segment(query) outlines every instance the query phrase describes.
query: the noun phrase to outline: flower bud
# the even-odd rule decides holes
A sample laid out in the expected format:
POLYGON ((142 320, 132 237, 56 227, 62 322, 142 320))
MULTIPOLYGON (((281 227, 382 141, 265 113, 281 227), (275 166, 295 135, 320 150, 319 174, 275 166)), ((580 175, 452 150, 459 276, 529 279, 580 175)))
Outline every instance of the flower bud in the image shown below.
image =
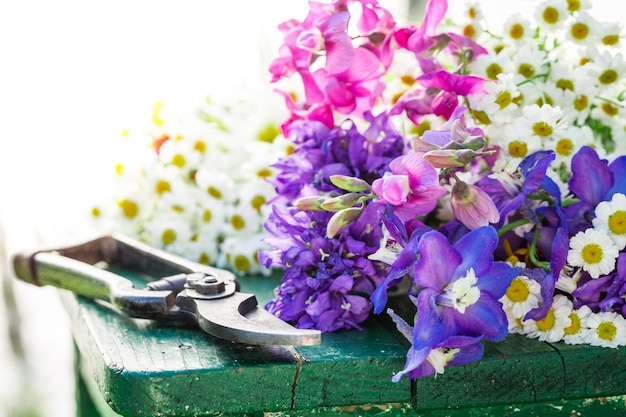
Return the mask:
POLYGON ((490 223, 497 223, 500 219, 500 215, 495 205, 489 195, 477 186, 473 185, 457 180, 453 187, 450 200, 453 213, 458 220, 467 227, 472 230, 488 225, 490 223))
POLYGON ((365 195, 358 193, 348 193, 336 197, 330 198, 325 201, 321 203, 320 207, 324 210, 329 211, 338 211, 344 209, 349 208, 355 205, 365 195))
POLYGON ((337 187, 346 191, 353 192, 359 192, 364 191, 371 190, 370 185, 365 181, 359 178, 342 175, 332 175, 330 178, 331 183, 337 187))
POLYGON ((306 211, 320 211, 324 209, 320 206, 329 198, 325 196, 304 196, 306 197, 301 197, 297 199, 293 202, 293 206, 299 210, 306 211))
POLYGON ((353 207, 344 209, 337 212, 331 217, 327 225, 327 229, 326 234, 327 238, 334 238, 337 234, 360 216, 365 206, 360 207, 353 207))

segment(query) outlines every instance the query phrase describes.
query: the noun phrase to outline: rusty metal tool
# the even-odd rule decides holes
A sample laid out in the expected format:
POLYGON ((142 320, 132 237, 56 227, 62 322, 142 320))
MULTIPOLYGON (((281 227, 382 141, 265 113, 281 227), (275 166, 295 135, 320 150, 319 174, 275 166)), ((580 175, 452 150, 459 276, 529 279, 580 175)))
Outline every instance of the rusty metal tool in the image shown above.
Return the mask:
POLYGON ((194 262, 168 252, 154 248, 122 235, 113 234, 78 245, 61 249, 22 252, 13 256, 13 267, 18 278, 38 286, 49 285, 69 290, 79 295, 104 301, 116 310, 131 317, 161 320, 193 320, 204 331, 219 338, 247 344, 260 345, 315 345, 321 343, 321 334, 318 330, 298 329, 286 323, 260 307, 254 294, 240 293, 235 275, 228 271, 194 262), (136 272, 159 280, 150 282, 144 289, 135 288, 132 281, 114 272, 115 268, 136 272))

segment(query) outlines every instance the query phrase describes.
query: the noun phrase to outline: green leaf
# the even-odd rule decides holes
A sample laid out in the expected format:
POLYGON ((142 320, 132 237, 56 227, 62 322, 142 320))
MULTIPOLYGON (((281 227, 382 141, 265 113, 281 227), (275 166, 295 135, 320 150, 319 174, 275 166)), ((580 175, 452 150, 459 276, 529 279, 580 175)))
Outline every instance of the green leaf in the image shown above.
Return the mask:
POLYGON ((353 192, 359 192, 371 190, 371 186, 365 181, 359 178, 342 175, 334 175, 330 177, 330 179, 333 185, 346 191, 353 192))

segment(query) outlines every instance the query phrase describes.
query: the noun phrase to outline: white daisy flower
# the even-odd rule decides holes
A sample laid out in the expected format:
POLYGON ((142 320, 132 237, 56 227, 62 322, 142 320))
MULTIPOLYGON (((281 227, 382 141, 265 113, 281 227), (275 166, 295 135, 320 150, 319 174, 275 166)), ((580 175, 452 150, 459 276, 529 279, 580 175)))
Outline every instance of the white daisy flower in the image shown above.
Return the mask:
POLYGON ((623 250, 626 246, 626 196, 621 193, 615 193, 610 201, 605 201, 601 202, 596 206, 595 211, 596 217, 592 220, 594 229, 606 232, 614 243, 618 250, 623 250))
POLYGON ((565 163, 565 166, 569 168, 573 156, 582 146, 589 145, 594 145, 595 139, 594 141, 593 131, 586 125, 581 127, 570 125, 562 138, 558 139, 550 149, 554 150, 556 155, 555 164, 565 163))
POLYGON ((520 275, 512 280, 511 284, 503 297, 499 300, 503 305, 503 309, 509 313, 512 318, 522 318, 531 310, 539 306, 539 302, 541 299, 541 285, 536 281, 526 276, 520 275))
POLYGON ((572 14, 574 14, 578 12, 589 11, 592 7, 592 0, 567 0, 568 7, 568 11, 572 14))
POLYGON ((592 109, 590 114, 593 119, 597 120, 610 127, 617 126, 626 116, 626 110, 622 104, 617 101, 612 101, 600 99, 596 99, 592 104, 593 109, 592 109))
POLYGON ((601 53, 597 53, 592 57, 593 62, 588 63, 590 76, 595 80, 601 92, 611 92, 616 88, 621 91, 621 87, 620 86, 623 81, 624 74, 626 73, 626 63, 622 54, 618 53, 614 55, 608 51, 604 51, 601 53))
POLYGON ((614 270, 617 257, 619 253, 618 249, 606 231, 590 229, 578 232, 575 236, 570 239, 570 247, 567 257, 567 263, 572 266, 578 266, 589 273, 592 278, 596 278, 608 274, 614 270))
POLYGON ((564 115, 560 107, 552 107, 551 105, 545 104, 540 107, 537 104, 526 106, 522 109, 523 117, 518 118, 516 122, 522 131, 520 131, 520 135, 525 136, 535 136, 540 138, 543 144, 550 140, 557 140, 561 138, 566 134, 567 124, 564 119, 564 115))
POLYGON ((597 32, 597 36, 601 44, 606 47, 613 48, 616 50, 622 49, 624 36, 623 28, 620 23, 614 22, 603 22, 603 24, 599 26, 597 32))
POLYGON ((554 31, 561 28, 569 16, 568 5, 566 0, 545 0, 537 6, 534 14, 537 22, 540 28, 550 31, 554 31))
POLYGON ((516 70, 516 82, 520 82, 527 79, 531 79, 536 76, 547 73, 548 71, 546 67, 547 59, 546 52, 539 50, 538 46, 534 44, 527 44, 515 49, 511 58, 514 63, 516 70))
POLYGON ((570 317, 573 307, 572 302, 565 296, 559 294, 555 296, 551 306, 546 315, 543 319, 537 321, 530 319, 523 322, 524 328, 524 332, 528 337, 537 338, 541 341, 552 342, 557 342, 563 339, 565 332, 565 328, 571 326, 572 322, 570 317))
POLYGON ((259 251, 269 249, 269 246, 261 240, 266 235, 262 233, 257 233, 244 236, 232 236, 225 239, 220 245, 221 253, 217 263, 217 267, 224 267, 231 266, 236 272, 244 274, 269 274, 271 271, 261 265, 258 260, 258 255, 259 251))
POLYGON ((206 195, 225 204, 229 204, 235 201, 237 197, 237 186, 230 173, 214 169, 214 168, 208 165, 205 165, 198 170, 195 175, 195 180, 199 189, 200 190, 206 193, 206 195))
POLYGON ((587 322, 589 317, 593 314, 591 310, 588 306, 584 305, 581 308, 572 310, 569 317, 571 321, 571 325, 565 328, 563 340, 566 344, 581 344, 586 343, 587 337, 588 339, 589 326, 587 322))
POLYGON ((586 342, 593 346, 597 346, 614 348, 626 345, 626 319, 622 316, 614 312, 601 312, 590 315, 587 319, 587 325, 589 329, 586 342))
POLYGON ((578 14, 574 20, 568 21, 565 32, 567 40, 571 41, 572 43, 584 46, 594 46, 597 42, 597 36, 599 32, 600 23, 591 16, 586 11, 578 14))
POLYGON ((508 17, 504 24, 502 34, 506 42, 519 43, 532 40, 534 33, 529 20, 520 13, 514 13, 508 17))
POLYGON ((478 56, 474 62, 470 64, 472 73, 480 77, 492 80, 497 80, 497 75, 504 73, 514 72, 515 68, 509 56, 502 54, 483 54, 478 56))

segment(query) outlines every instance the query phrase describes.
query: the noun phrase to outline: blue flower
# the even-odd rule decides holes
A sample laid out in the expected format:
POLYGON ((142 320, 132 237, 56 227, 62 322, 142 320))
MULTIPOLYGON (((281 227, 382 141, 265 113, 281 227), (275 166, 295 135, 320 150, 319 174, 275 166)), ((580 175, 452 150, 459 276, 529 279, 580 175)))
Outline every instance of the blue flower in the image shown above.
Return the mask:
POLYGON ((414 268, 414 282, 422 288, 417 297, 418 312, 414 332, 413 348, 417 350, 440 345, 450 338, 456 336, 480 337, 489 340, 498 341, 504 339, 508 331, 508 322, 499 299, 504 295, 513 278, 517 276, 517 271, 506 263, 493 261, 493 253, 499 241, 494 227, 486 226, 471 231, 452 246, 444 235, 436 231, 427 232, 421 238, 417 247, 418 258, 414 268))

